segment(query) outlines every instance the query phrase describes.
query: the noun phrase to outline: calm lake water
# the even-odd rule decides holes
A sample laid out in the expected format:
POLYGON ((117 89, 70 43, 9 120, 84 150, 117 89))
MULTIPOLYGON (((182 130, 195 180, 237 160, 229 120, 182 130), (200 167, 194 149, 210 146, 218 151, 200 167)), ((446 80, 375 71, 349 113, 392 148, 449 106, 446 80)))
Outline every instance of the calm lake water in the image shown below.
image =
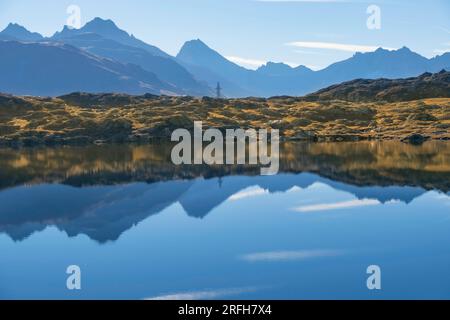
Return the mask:
POLYGON ((417 298, 432 299, 450 298, 450 143, 429 142, 421 146, 412 146, 394 142, 362 142, 360 143, 286 144, 282 146, 281 172, 275 176, 259 176, 259 168, 231 166, 214 167, 200 166, 178 167, 170 163, 170 145, 69 147, 20 150, 0 150, 0 299, 137 299, 160 298, 219 299, 336 299, 346 298, 369 299, 417 298), (66 287, 66 267, 77 264, 81 269, 82 290, 70 292, 66 287), (371 265, 380 265, 382 290, 372 291, 367 288, 367 267, 371 265))

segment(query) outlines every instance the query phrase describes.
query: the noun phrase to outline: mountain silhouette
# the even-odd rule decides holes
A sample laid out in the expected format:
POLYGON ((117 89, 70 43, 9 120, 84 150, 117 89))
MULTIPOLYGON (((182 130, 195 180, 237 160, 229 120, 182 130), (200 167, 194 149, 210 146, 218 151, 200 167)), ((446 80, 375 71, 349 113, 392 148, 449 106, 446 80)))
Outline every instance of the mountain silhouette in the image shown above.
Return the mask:
POLYGON ((225 95, 234 96, 236 94, 239 96, 254 95, 257 93, 251 89, 251 79, 252 71, 246 69, 228 60, 216 51, 210 48, 202 40, 199 39, 186 42, 176 56, 177 60, 185 66, 189 71, 195 75, 197 79, 207 82, 212 88, 218 80, 226 88, 225 95), (232 90, 228 87, 232 83, 232 90))
MULTIPOLYGON (((0 34, 0 42, 8 41, 67 44, 96 56, 108 59, 123 65, 133 64, 148 74, 142 78, 132 76, 127 72, 118 73, 114 70, 109 74, 117 74, 102 84, 88 80, 78 86, 59 86, 51 76, 47 84, 45 75, 35 75, 36 68, 28 70, 21 61, 16 61, 13 54, 7 53, 8 61, 20 71, 12 77, 25 83, 24 88, 18 88, 11 85, 0 87, 1 92, 43 95, 53 92, 67 94, 60 89, 77 91, 96 92, 100 89, 109 92, 135 93, 140 92, 200 96, 213 96, 218 81, 223 89, 223 95, 230 98, 238 97, 257 96, 266 97, 283 95, 296 96, 308 94, 333 85, 357 79, 377 79, 381 78, 392 79, 415 77, 427 72, 436 73, 443 69, 450 70, 450 52, 428 59, 404 47, 397 50, 387 50, 380 48, 373 52, 355 54, 350 58, 333 64, 321 70, 315 71, 303 66, 293 68, 286 64, 270 62, 256 70, 249 70, 230 61, 199 39, 188 41, 184 44, 175 58, 155 46, 146 43, 121 29, 111 20, 95 18, 79 29, 66 27, 49 38, 43 38, 40 34, 31 32, 19 25, 11 23, 0 34), (37 76, 42 81, 31 91, 28 78, 37 76), (147 80, 149 74, 155 75, 159 82, 147 80)), ((58 77, 67 83, 65 68, 54 66, 49 66, 54 72, 53 77, 58 77), (59 74, 55 73, 59 67, 59 74)), ((8 82, 10 73, 1 73, 0 80, 3 84, 8 82)), ((95 79, 103 79, 101 75, 88 74, 95 79)), ((33 51, 35 47, 29 46, 21 49, 33 51)), ((28 52, 29 57, 33 56, 36 52, 28 52)), ((46 65, 41 66, 41 72, 44 72, 46 65)), ((102 73, 108 72, 104 67, 102 73)), ((3 49, 14 47, 9 45, 3 49)), ((43 57, 43 62, 49 62, 43 57)))
POLYGON ((242 91, 233 91, 224 87, 224 91, 228 97, 241 97, 243 92, 259 96, 292 95, 302 95, 316 91, 334 84, 357 79, 373 79, 384 78, 391 79, 413 77, 428 72, 437 72, 443 69, 449 69, 450 61, 450 52, 431 59, 427 59, 405 47, 398 50, 387 50, 380 48, 373 52, 365 53, 357 53, 349 59, 335 63, 322 70, 313 71, 303 66, 292 68, 286 64, 270 62, 255 71, 245 69, 230 61, 208 46, 200 40, 187 41, 178 54, 176 58, 186 64, 191 72, 199 78, 212 84, 210 78, 204 77, 204 69, 209 70, 239 87, 242 91), (197 72, 197 70, 203 70, 203 72, 197 72))
POLYGON ((9 40, 24 41, 33 42, 38 41, 43 39, 42 35, 38 33, 34 33, 27 30, 27 29, 20 25, 15 23, 11 23, 1 32, 0 33, 0 40, 9 40))
POLYGON ((315 76, 315 83, 316 89, 322 88, 331 84, 334 84, 355 79, 375 79, 382 78, 393 79, 414 77, 427 72, 435 73, 443 69, 448 69, 449 65, 444 57, 436 60, 430 60, 416 53, 405 47, 398 50, 389 51, 381 48, 369 53, 357 53, 352 57, 346 60, 331 65, 323 70, 318 71, 315 76))
POLYGON ((257 72, 265 75, 276 76, 305 76, 312 73, 314 71, 304 66, 300 66, 293 68, 286 64, 280 63, 269 62, 264 65, 260 67, 256 70, 257 72))
POLYGON ((146 71, 138 66, 130 64, 126 65, 115 61, 95 56, 69 45, 46 43, 26 43, 10 41, 0 41, 0 51, 2 55, 0 62, 0 87, 2 91, 23 95, 38 95, 55 96, 74 91, 103 92, 113 91, 139 94, 148 93, 160 94, 165 93, 176 93, 176 88, 159 80, 155 74, 146 71))
POLYGON ((110 20, 105 20, 96 18, 80 29, 71 29, 67 27, 47 40, 66 43, 87 51, 93 54, 112 59, 124 63, 130 63, 138 65, 147 71, 154 73, 161 80, 175 86, 180 94, 199 96, 208 95, 212 95, 212 90, 205 85, 197 81, 189 72, 166 53, 154 46, 147 44, 124 31, 120 29, 110 20))
POLYGON ((439 56, 434 57, 429 60, 429 63, 432 69, 436 71, 441 69, 450 70, 450 51, 439 56))
POLYGON ((155 46, 150 45, 136 38, 132 35, 130 35, 125 31, 119 28, 112 20, 96 17, 91 21, 85 24, 82 28, 78 29, 70 28, 66 26, 64 28, 61 32, 56 32, 51 39, 61 39, 87 33, 91 33, 99 35, 104 38, 113 40, 124 45, 132 47, 137 47, 145 50, 153 55, 169 58, 169 55, 155 46))
POLYGON ((206 68, 213 72, 228 78, 238 77, 248 75, 250 75, 252 72, 228 60, 218 53, 218 52, 211 49, 203 42, 199 39, 185 42, 176 58, 187 64, 197 66, 201 66, 206 68))

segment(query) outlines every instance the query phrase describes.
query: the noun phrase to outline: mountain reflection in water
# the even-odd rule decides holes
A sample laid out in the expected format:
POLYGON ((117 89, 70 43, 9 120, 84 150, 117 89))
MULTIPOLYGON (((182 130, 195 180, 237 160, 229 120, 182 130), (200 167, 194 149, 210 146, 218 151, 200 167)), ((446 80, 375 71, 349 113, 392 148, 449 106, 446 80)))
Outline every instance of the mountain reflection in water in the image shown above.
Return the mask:
POLYGON ((394 142, 360 142, 356 143, 325 143, 319 144, 287 143, 282 146, 280 169, 280 174, 275 176, 258 176, 259 168, 249 166, 174 166, 170 160, 171 145, 165 144, 144 145, 138 146, 124 145, 12 150, 0 150, 0 175, 1 179, 0 204, 0 232, 6 233, 15 240, 23 240, 36 231, 44 230, 47 225, 55 225, 72 237, 82 233, 99 242, 117 240, 124 231, 175 203, 179 203, 189 217, 204 218, 215 208, 234 195, 254 185, 270 193, 285 192, 295 187, 307 188, 317 183, 322 183, 336 190, 346 191, 359 199, 375 199, 381 203, 396 200, 408 203, 431 189, 447 194, 450 189, 450 144, 443 142, 431 142, 418 147, 394 142))
POLYGON ((258 166, 174 166, 170 160, 171 144, 43 148, 16 150, 0 148, 0 298, 168 298, 186 297, 194 299, 211 298, 287 299, 296 298, 450 298, 450 287, 448 247, 450 240, 450 143, 433 141, 417 146, 393 142, 324 143, 286 143, 281 146, 280 173, 274 176, 260 176, 258 166), (89 285, 76 295, 64 289, 66 266, 76 263, 89 275, 89 285), (367 265, 382 264, 387 290, 376 296, 365 287, 367 265), (407 281, 417 276, 414 289, 407 281), (113 279, 113 290, 107 279, 113 279))

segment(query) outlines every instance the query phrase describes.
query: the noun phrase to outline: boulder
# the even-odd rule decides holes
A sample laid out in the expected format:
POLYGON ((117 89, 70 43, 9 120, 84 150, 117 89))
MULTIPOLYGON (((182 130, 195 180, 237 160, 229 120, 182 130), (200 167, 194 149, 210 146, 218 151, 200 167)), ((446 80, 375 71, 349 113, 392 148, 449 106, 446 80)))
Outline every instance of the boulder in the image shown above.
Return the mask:
POLYGON ((420 145, 422 144, 430 138, 417 133, 415 133, 407 136, 400 140, 403 142, 412 144, 416 145, 420 145))

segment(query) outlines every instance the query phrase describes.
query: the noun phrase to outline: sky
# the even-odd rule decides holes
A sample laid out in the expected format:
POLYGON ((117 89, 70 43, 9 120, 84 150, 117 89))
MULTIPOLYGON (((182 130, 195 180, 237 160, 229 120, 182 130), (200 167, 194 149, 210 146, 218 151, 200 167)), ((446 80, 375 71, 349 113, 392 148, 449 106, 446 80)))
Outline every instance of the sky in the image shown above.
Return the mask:
POLYGON ((293 66, 305 65, 316 70, 350 57, 357 51, 371 51, 378 47, 394 49, 406 46, 424 56, 431 57, 450 51, 450 0, 444 0, 298 0, 129 0, 125 1, 109 0, 0 0, 0 29, 4 28, 11 22, 19 23, 28 29, 49 36, 63 28, 69 17, 66 9, 73 4, 80 8, 82 25, 96 17, 113 20, 118 26, 142 40, 158 47, 175 56, 185 41, 199 39, 231 60, 248 68, 254 69, 268 61, 283 62, 293 66))

